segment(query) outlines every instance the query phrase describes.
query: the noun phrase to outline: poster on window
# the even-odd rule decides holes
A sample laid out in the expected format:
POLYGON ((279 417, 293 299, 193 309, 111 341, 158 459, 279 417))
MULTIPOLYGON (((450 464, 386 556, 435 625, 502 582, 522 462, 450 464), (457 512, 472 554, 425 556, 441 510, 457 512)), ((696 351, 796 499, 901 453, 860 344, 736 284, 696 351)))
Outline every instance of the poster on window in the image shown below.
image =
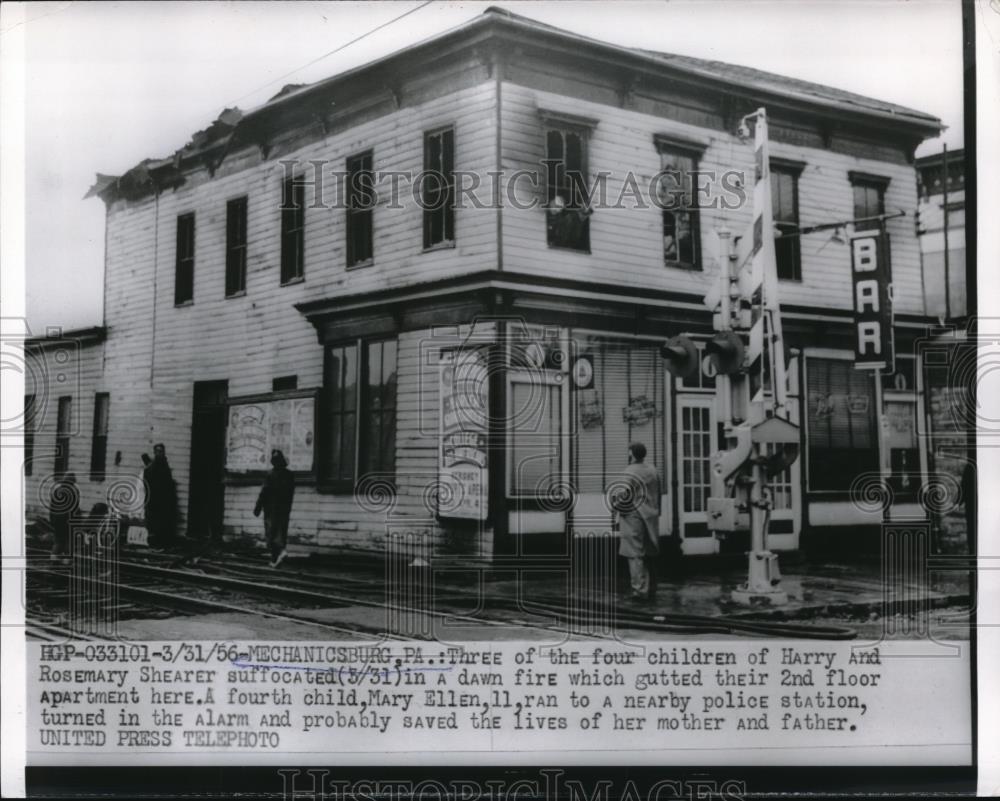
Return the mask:
POLYGON ((315 398, 310 396, 298 398, 239 400, 229 405, 226 441, 226 470, 231 473, 246 473, 269 470, 271 450, 281 450, 293 471, 309 472, 313 469, 314 443, 315 398))
POLYGON ((887 250, 884 231, 872 230, 854 236, 851 241, 853 298, 855 315, 855 369, 880 369, 888 373, 894 372, 894 349, 892 325, 891 293, 887 260, 887 250))
POLYGON ((481 521, 486 519, 488 512, 487 488, 488 480, 488 411, 489 389, 486 351, 481 349, 442 352, 440 363, 440 444, 438 490, 438 513, 440 517, 481 521))

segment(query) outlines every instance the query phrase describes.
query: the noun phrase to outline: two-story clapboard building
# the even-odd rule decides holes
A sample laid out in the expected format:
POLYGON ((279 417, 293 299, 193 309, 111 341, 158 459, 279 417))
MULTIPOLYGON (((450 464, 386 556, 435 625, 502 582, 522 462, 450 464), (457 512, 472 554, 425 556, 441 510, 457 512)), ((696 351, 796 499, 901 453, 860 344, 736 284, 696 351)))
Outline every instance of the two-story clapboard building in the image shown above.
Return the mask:
MULTIPOLYGON (((81 440, 68 451, 86 502, 102 499, 112 475, 138 473, 140 454, 163 441, 179 486, 183 527, 193 536, 263 534, 251 510, 270 447, 282 447, 298 477, 290 541, 305 548, 382 548, 388 535, 415 533, 438 547, 483 555, 610 530, 612 517, 604 496, 624 466, 629 441, 643 441, 663 477, 662 535, 678 535, 685 553, 713 553, 719 546, 705 526, 710 456, 719 441, 710 368, 683 380, 667 374, 659 347, 672 334, 710 335, 712 316, 702 301, 718 270, 717 228, 742 232, 752 217, 736 174, 753 170, 752 146, 735 135, 740 116, 764 106, 770 122, 772 184, 782 308, 795 417, 803 434, 801 456, 777 487, 770 545, 776 549, 880 521, 882 511, 851 501, 851 486, 860 474, 887 472, 896 491, 891 515, 919 515, 919 475, 928 460, 916 432, 924 410, 912 345, 927 323, 913 215, 917 202, 914 148, 942 127, 931 114, 742 66, 616 46, 491 9, 464 25, 349 72, 306 86, 292 86, 250 113, 231 109, 169 158, 147 160, 120 177, 100 176, 96 190, 107 206, 104 331, 84 348, 99 354, 83 386, 81 440), (880 377, 853 368, 851 254, 837 228, 799 235, 801 228, 898 212, 887 223, 895 304, 896 371, 880 377), (695 202, 667 209, 641 199, 665 168, 693 177, 679 189, 695 202), (89 472, 90 413, 96 397, 102 411, 92 415, 108 471, 89 472), (574 170, 607 193, 584 204, 575 195, 574 170), (423 170, 448 176, 413 188, 409 177, 423 170)), ((52 386, 44 418, 55 432, 61 390, 52 386)), ((39 461, 28 481, 37 484, 54 465, 39 461)))

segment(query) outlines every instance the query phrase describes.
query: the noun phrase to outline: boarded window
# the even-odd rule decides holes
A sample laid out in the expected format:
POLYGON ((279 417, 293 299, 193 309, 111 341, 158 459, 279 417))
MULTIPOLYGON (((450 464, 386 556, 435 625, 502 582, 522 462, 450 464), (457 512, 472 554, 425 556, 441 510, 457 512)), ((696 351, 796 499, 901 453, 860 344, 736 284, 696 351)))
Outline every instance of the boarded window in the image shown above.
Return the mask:
POLYGON ((453 242, 455 238, 454 227, 455 182, 454 171, 454 130, 450 128, 445 130, 425 134, 424 165, 424 173, 422 187, 424 214, 423 248, 428 248, 441 244, 453 242))
POLYGON ((106 462, 109 420, 109 403, 110 399, 108 393, 96 393, 95 398, 92 439, 90 477, 92 481, 104 481, 106 472, 106 462))
POLYGON ((876 437, 876 409, 873 379, 868 372, 854 369, 852 361, 810 358, 807 362, 807 384, 808 424, 807 437, 809 490, 847 492, 858 475, 878 470, 878 443, 876 437))
POLYGON ((281 283, 284 284, 304 278, 305 188, 300 178, 293 177, 285 180, 282 191, 281 220, 281 283))
POLYGON ((195 217, 194 212, 177 216, 176 252, 175 277, 175 305, 185 304, 193 301, 195 228, 195 217))
POLYGON ((570 248, 589 252, 589 209, 587 201, 587 139, 585 130, 572 128, 548 127, 546 136, 547 237, 549 246, 570 248))
POLYGON ((373 258, 373 218, 375 197, 372 153, 368 152, 347 159, 347 192, 346 233, 347 267, 354 267, 368 264, 373 258))
POLYGON ((227 231, 225 292, 227 298, 244 292, 246 287, 247 241, 247 196, 227 201, 227 231))
POLYGON ((72 396, 63 396, 58 399, 58 405, 56 435, 56 452, 54 466, 55 475, 60 476, 69 470, 70 442, 72 427, 72 396))
POLYGON ((771 163, 771 172, 772 212, 777 236, 775 243, 777 274, 780 279, 789 280, 802 280, 801 264, 800 236, 798 236, 799 222, 798 177, 801 170, 795 167, 787 167, 771 163))
POLYGON ((661 171, 657 186, 662 206, 664 259, 667 266, 688 269, 700 269, 698 254, 699 236, 695 173, 697 169, 697 160, 692 154, 661 147, 661 171))

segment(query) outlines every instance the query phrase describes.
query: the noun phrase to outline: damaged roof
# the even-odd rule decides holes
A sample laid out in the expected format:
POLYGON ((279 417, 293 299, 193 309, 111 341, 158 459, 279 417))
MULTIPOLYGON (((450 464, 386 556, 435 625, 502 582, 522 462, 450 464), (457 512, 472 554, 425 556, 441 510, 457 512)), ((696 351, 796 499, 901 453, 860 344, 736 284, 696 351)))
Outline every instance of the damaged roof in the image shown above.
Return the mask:
POLYGON ((823 111, 853 114, 872 118, 877 122, 902 124, 923 137, 937 135, 943 128, 940 118, 928 113, 828 86, 735 64, 618 45, 584 36, 491 6, 477 17, 457 27, 358 67, 311 84, 288 84, 257 108, 244 112, 237 108, 227 108, 206 128, 195 133, 186 145, 167 158, 146 159, 121 176, 97 174, 97 180, 84 197, 100 196, 106 201, 118 197, 132 199, 183 183, 183 167, 200 160, 212 173, 232 146, 246 144, 250 136, 242 136, 270 112, 310 98, 316 93, 386 66, 393 60, 452 38, 468 36, 489 25, 499 26, 517 37, 532 35, 543 37, 569 48, 584 46, 604 56, 621 59, 645 68, 666 68, 672 74, 714 84, 722 91, 734 88, 805 104, 823 111))

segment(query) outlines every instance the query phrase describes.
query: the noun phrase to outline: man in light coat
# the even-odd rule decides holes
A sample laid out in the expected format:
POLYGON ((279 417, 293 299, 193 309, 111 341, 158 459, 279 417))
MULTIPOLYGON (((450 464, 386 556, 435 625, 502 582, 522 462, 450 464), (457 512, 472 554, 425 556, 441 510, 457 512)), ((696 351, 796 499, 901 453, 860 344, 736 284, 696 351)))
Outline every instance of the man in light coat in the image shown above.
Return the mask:
POLYGON ((629 463, 624 472, 626 486, 615 498, 615 508, 619 512, 620 528, 620 554, 628 559, 633 601, 651 601, 656 595, 656 558, 659 553, 659 514, 660 494, 659 477, 655 466, 646 462, 646 448, 641 442, 633 442, 629 447, 629 463))

